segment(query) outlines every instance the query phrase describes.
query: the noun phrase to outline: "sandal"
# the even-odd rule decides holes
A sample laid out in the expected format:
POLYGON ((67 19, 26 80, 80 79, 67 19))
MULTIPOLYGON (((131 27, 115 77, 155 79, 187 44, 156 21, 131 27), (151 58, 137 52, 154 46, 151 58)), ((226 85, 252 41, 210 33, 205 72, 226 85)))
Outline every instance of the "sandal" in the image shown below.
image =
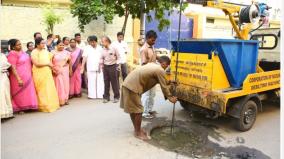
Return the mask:
POLYGON ((145 114, 141 116, 144 118, 147 119, 152 119, 156 116, 149 114, 145 114))
POLYGON ((157 111, 150 111, 149 114, 154 115, 158 114, 157 111))

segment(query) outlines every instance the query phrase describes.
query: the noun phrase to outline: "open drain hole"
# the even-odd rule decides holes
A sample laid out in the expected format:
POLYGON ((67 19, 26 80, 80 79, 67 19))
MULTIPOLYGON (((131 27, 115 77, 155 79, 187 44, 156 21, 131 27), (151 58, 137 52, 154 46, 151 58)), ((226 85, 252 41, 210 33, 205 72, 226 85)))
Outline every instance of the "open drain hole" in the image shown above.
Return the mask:
POLYGON ((204 141, 201 136, 190 130, 186 129, 182 127, 174 127, 174 132, 172 136, 171 131, 171 127, 169 126, 162 126, 164 127, 160 127, 154 128, 151 132, 151 137, 153 141, 154 142, 163 147, 165 147, 171 150, 177 151, 181 151, 185 149, 190 150, 196 149, 197 148, 201 145, 204 144, 204 141))
POLYGON ((148 143, 163 149, 174 152, 178 154, 195 158, 210 158, 214 157, 228 159, 226 158, 241 159, 267 159, 271 158, 260 151, 256 149, 247 147, 243 145, 222 147, 222 146, 208 139, 209 136, 217 141, 220 141, 224 139, 215 129, 216 128, 208 125, 192 121, 181 121, 177 120, 175 123, 174 136, 172 136, 171 131, 171 121, 167 120, 164 118, 157 118, 151 121, 153 122, 147 124, 144 128, 149 136, 151 136, 151 140, 148 141, 148 143))

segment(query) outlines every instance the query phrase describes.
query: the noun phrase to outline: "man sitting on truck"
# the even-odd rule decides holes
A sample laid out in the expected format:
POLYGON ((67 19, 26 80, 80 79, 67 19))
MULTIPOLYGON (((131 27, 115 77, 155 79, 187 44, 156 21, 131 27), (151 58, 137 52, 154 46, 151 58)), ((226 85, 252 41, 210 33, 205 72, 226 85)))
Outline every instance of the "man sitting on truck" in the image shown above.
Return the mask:
POLYGON ((141 95, 152 88, 159 83, 161 87, 163 93, 166 98, 172 103, 176 103, 178 97, 172 96, 172 95, 169 89, 169 86, 166 80, 165 73, 165 69, 170 65, 170 61, 169 57, 165 56, 161 56, 158 60, 160 64, 153 63, 149 63, 138 68, 133 71, 127 76, 122 85, 120 107, 123 108, 126 113, 129 113, 135 130, 134 135, 136 137, 143 140, 147 140, 149 139, 146 134, 141 128, 143 108, 141 101, 141 95))

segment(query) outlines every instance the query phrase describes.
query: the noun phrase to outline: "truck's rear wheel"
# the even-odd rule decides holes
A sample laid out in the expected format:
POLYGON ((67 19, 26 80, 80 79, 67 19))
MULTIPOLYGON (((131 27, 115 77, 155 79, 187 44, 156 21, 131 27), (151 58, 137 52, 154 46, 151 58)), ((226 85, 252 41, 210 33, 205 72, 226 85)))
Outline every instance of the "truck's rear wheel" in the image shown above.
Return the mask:
POLYGON ((237 120, 236 118, 236 125, 238 130, 243 131, 249 131, 247 130, 251 129, 255 122, 257 114, 257 104, 252 100, 248 100, 242 107, 240 114, 240 116, 237 120))

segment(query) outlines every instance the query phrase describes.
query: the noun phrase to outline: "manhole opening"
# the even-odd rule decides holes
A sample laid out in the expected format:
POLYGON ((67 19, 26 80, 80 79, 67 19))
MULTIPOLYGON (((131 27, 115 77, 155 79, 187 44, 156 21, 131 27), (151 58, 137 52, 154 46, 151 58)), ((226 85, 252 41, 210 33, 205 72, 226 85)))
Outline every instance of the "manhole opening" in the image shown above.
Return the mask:
POLYGON ((179 126, 175 127, 172 135, 171 131, 171 127, 169 126, 163 126, 161 127, 157 127, 152 129, 150 135, 151 133, 152 142, 154 142, 160 146, 165 147, 170 150, 179 151, 187 150, 188 151, 193 151, 199 147, 204 144, 204 140, 201 135, 199 135, 195 132, 189 129, 184 128, 179 126))
POLYGON ((209 140, 209 136, 219 141, 222 137, 219 132, 215 131, 215 127, 205 125, 205 124, 188 121, 176 121, 174 129, 174 136, 172 136, 171 131, 171 121, 166 120, 162 118, 158 118, 150 123, 144 127, 147 132, 147 134, 151 136, 151 138, 148 142, 153 145, 164 149, 170 151, 174 152, 180 155, 183 155, 195 158, 210 158, 214 157, 219 158, 250 159, 257 159, 261 158, 265 159, 269 159, 269 157, 258 150, 241 145, 233 147, 232 146, 226 147, 222 147, 217 143, 209 140))

